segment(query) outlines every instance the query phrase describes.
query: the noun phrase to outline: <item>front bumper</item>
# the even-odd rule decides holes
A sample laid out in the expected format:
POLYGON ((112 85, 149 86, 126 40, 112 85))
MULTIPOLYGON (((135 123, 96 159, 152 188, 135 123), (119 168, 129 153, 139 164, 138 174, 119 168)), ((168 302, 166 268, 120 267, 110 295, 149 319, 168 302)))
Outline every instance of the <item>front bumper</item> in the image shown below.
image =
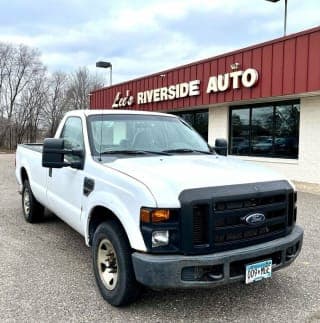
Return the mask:
POLYGON ((280 269, 291 264, 299 254, 302 246, 303 238, 303 230, 300 226, 295 226, 292 232, 287 236, 268 242, 234 250, 204 255, 194 256, 172 255, 155 255, 136 252, 132 254, 133 265, 137 281, 147 286, 157 288, 171 288, 178 287, 182 288, 203 287, 208 287, 225 284, 233 282, 245 280, 245 265, 256 262, 261 260, 272 259, 273 263, 273 271, 280 269))

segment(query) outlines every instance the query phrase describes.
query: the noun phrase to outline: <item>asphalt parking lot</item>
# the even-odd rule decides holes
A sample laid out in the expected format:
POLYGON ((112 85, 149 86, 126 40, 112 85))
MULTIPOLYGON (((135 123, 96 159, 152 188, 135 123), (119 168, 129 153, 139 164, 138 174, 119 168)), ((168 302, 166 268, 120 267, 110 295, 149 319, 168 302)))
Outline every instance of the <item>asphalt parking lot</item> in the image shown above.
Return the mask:
POLYGON ((298 192, 298 222, 305 228, 305 238, 302 252, 294 265, 274 274, 272 279, 249 285, 235 284, 220 288, 205 290, 169 290, 161 292, 146 290, 139 301, 126 308, 113 308, 101 298, 95 283, 92 270, 90 249, 85 246, 83 238, 54 216, 49 216, 45 223, 30 225, 23 220, 20 198, 14 176, 14 155, 0 155, 0 322, 78 322, 149 321, 156 322, 169 321, 265 322, 320 322, 320 195, 298 192))

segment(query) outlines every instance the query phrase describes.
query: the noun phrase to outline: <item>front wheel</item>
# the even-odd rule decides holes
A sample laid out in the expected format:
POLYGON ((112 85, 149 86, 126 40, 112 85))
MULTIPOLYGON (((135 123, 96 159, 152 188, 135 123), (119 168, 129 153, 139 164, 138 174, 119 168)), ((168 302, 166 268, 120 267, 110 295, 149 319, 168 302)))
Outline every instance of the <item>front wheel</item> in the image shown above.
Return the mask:
POLYGON ((27 222, 32 223, 38 222, 42 220, 44 216, 44 208, 36 199, 33 194, 28 180, 25 180, 23 184, 22 197, 22 207, 24 216, 27 222))
POLYGON ((127 305, 133 302, 140 294, 140 286, 135 278, 131 257, 131 249, 126 234, 120 225, 116 221, 112 221, 105 222, 99 225, 94 235, 92 244, 93 252, 93 264, 96 281, 103 298, 112 305, 117 306, 127 305))

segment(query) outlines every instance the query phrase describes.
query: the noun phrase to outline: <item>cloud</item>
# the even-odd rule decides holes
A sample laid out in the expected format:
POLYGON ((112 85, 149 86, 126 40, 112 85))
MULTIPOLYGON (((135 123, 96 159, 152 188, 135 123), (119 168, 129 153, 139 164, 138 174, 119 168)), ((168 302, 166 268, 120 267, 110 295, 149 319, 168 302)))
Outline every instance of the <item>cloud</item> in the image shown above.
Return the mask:
MULTIPOLYGON (((283 20, 283 1, 273 3, 262 0, 155 0, 151 1, 143 0, 129 1, 121 0, 113 1, 97 0, 93 2, 88 0, 25 1, 12 0, 0 10, 0 40, 26 44, 40 49, 43 61, 51 71, 58 70, 71 71, 80 66, 86 66, 95 71, 94 63, 99 59, 111 61, 113 65, 114 81, 118 82, 208 57, 277 37, 282 36, 283 20)), ((288 33, 295 32, 320 24, 318 15, 320 4, 317 0, 290 0, 288 7, 288 33)), ((96 73, 106 74, 106 70, 100 70, 96 73)))

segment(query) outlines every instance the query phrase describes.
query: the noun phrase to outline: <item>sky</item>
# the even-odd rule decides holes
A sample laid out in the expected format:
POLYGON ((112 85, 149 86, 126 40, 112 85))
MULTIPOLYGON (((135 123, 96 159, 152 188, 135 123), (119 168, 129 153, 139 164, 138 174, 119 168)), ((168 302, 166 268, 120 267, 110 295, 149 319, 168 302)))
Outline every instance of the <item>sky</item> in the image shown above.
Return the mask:
MULTIPOLYGON (((84 65, 105 79, 105 86, 109 81, 108 71, 95 68, 95 61, 102 60, 111 62, 113 67, 113 83, 117 83, 220 54, 283 36, 284 8, 284 0, 274 3, 262 0, 108 0, 0 0, 0 41, 18 44, 22 43, 40 49, 41 57, 49 72, 60 71, 70 72, 84 65)), ((320 0, 288 0, 287 35, 320 25, 320 0)))

